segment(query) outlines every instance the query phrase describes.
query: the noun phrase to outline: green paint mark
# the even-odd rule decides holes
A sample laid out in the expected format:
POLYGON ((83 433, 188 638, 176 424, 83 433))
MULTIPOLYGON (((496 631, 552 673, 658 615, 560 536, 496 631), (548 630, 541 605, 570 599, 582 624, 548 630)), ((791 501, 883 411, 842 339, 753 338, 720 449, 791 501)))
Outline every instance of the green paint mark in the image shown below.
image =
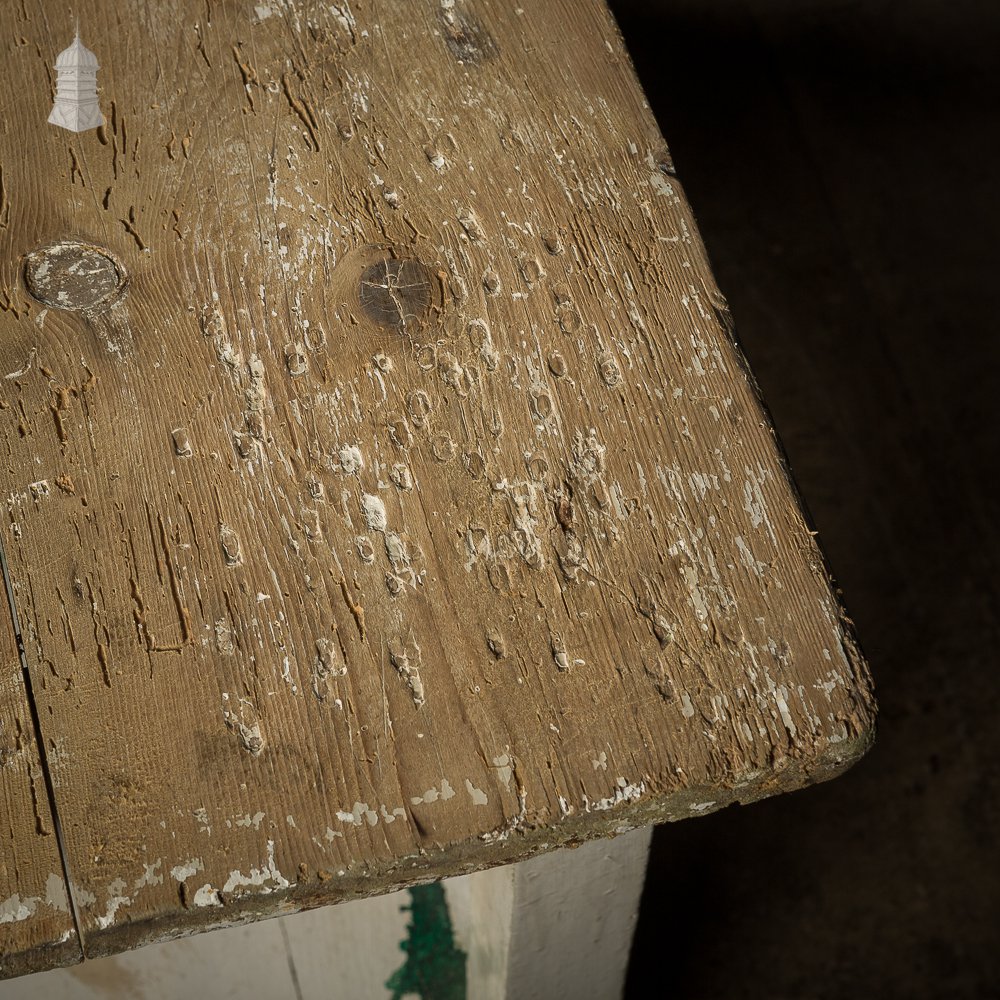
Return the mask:
POLYGON ((400 1000, 407 995, 417 995, 423 1000, 466 1000, 467 992, 466 967, 467 956, 455 943, 443 885, 438 883, 410 888, 411 904, 406 908, 411 915, 407 928, 408 936, 399 946, 408 955, 403 965, 395 971, 386 984, 386 988, 392 991, 392 1000, 400 1000))

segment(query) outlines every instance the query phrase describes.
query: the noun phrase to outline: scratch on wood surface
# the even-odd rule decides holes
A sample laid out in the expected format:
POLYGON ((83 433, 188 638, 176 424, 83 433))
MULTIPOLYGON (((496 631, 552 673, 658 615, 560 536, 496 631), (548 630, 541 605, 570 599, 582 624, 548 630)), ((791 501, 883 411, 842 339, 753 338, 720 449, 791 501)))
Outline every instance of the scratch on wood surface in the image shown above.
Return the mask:
MULTIPOLYGON (((2 299, 0 299, 0 311, 11 314, 15 319, 19 319, 21 315, 21 309, 18 308, 18 304, 9 291, 4 290, 2 293, 2 299)), ((19 371, 5 375, 8 380, 18 377, 25 372, 19 371)), ((32 353, 31 358, 35 355, 32 353)))
POLYGON ((249 63, 244 61, 239 45, 232 45, 232 51, 233 57, 239 69, 248 104, 251 111, 256 111, 253 98, 252 86, 260 84, 255 70, 249 63))
POLYGON ((162 516, 158 514, 159 541, 162 548, 163 558, 172 597, 177 616, 180 634, 179 642, 169 644, 159 644, 154 642, 150 648, 152 652, 180 652, 193 641, 191 621, 191 614, 182 597, 179 579, 170 554, 171 546, 162 516))
POLYGON ((365 640, 365 611, 363 607, 352 599, 346 579, 341 576, 340 583, 340 588, 344 601, 348 608, 355 622, 361 639, 365 640))
POLYGON ((10 223, 10 202, 5 182, 3 164, 0 162, 0 230, 7 228, 10 223))
POLYGON ((50 409, 52 413, 59 441, 64 447, 68 442, 68 433, 64 414, 69 408, 69 399, 77 394, 77 390, 71 387, 63 386, 54 386, 52 390, 52 400, 50 404, 50 409))
POLYGON ((207 68, 212 69, 212 64, 205 48, 203 31, 201 23, 195 23, 193 27, 197 40, 197 44, 196 49, 203 60, 207 68))
POLYGON ((410 690, 414 705, 419 708, 425 701, 425 690, 420 675, 420 667, 422 659, 421 651, 412 634, 404 639, 399 637, 392 638, 388 645, 389 657, 393 666, 410 690))
POLYGON ((70 162, 70 179, 72 184, 76 183, 77 178, 79 178, 80 184, 85 187, 86 184, 83 173, 79 165, 75 150, 69 146, 70 162))
POLYGON ((307 101, 296 96, 292 92, 287 73, 283 73, 281 77, 282 89, 288 103, 299 119, 306 130, 311 147, 316 151, 320 151, 320 146, 316 131, 316 122, 311 107, 307 101))

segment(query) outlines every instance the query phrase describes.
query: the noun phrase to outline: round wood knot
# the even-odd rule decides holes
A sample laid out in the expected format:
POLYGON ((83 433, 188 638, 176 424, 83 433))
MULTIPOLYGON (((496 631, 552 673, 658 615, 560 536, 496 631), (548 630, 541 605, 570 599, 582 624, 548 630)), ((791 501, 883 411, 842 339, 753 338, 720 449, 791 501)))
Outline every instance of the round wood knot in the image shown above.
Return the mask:
POLYGON ((397 259, 388 258, 378 260, 365 268, 360 277, 358 293, 360 303, 366 315, 380 325, 393 328, 402 328, 423 321, 431 305, 433 294, 431 277, 426 266, 414 259, 397 259))
POLYGON ((76 241, 64 241, 59 243, 37 248, 26 255, 23 273, 26 288, 33 297, 47 306, 65 310, 89 311, 109 306, 124 293, 128 280, 124 266, 108 250, 76 241))

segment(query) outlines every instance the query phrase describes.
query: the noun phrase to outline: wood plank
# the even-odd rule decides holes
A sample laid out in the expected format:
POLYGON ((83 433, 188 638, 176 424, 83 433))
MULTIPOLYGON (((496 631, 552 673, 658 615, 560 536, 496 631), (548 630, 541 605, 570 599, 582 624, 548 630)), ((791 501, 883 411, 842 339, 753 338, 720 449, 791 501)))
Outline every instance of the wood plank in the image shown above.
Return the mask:
POLYGON ((74 924, 44 774, 40 761, 32 715, 5 590, 0 583, 0 979, 43 968, 56 967, 80 960, 81 952, 74 924))
POLYGON ((4 186, 0 258, 0 361, 5 367, 1 484, 9 499, 10 555, 45 734, 63 747, 53 771, 88 954, 104 954, 170 934, 390 889, 657 821, 692 816, 834 775, 868 747, 874 714, 866 669, 845 624, 740 355, 667 152, 604 5, 556 0, 518 15, 488 1, 399 5, 175 4, 166 18, 139 4, 89 0, 78 12, 99 56, 105 128, 77 135, 45 125, 52 57, 69 39, 53 20, 22 8, 0 74, 18 101, 0 136, 4 186))

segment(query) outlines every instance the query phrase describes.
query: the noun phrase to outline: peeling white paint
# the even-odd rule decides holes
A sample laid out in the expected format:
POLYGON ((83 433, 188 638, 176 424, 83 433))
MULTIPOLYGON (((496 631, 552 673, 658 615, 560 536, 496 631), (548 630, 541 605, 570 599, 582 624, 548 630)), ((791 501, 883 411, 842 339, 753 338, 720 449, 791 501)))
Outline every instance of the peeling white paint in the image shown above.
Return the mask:
POLYGON ((198 907, 221 906, 223 905, 218 891, 211 884, 206 883, 197 890, 192 898, 193 905, 198 907))
POLYGON ((492 758, 493 766, 498 770, 500 779, 503 783, 505 787, 509 789, 513 771, 512 766, 512 759, 509 754, 506 753, 492 758))
POLYGON ((686 690, 681 692, 681 709, 682 715, 686 718, 692 718, 695 714, 695 708, 687 691, 686 690))
POLYGON ((266 865, 259 868, 252 868, 249 873, 245 875, 239 870, 232 870, 221 892, 228 894, 238 888, 247 887, 257 887, 266 892, 270 892, 280 889, 287 888, 290 884, 276 868, 274 858, 275 845, 273 840, 268 840, 267 845, 267 860, 266 865))
POLYGON ((796 726, 792 717, 787 703, 788 689, 783 686, 778 686, 773 693, 782 722, 790 734, 794 739, 797 731, 796 726))
POLYGON ((411 797, 411 804, 418 805, 422 803, 432 803, 439 800, 446 801, 450 799, 456 794, 447 779, 442 779, 440 790, 433 786, 420 796, 411 797))
POLYGON ((129 905, 132 901, 130 897, 123 895, 126 885, 124 879, 117 879, 108 884, 108 898, 105 913, 95 918, 97 926, 102 929, 108 928, 114 921, 115 915, 121 907, 129 905))
POLYGON ((199 872, 204 870, 204 865, 201 858, 193 858, 188 861, 182 863, 172 868, 170 874, 177 882, 182 882, 199 872))
POLYGON ((369 807, 368 803, 362 802, 355 802, 351 812, 341 810, 336 813, 336 818, 342 822, 352 824, 360 827, 365 819, 371 827, 378 823, 378 813, 369 807))
POLYGON ((162 858, 151 864, 143 863, 144 872, 133 884, 132 890, 134 894, 147 885, 153 885, 162 884, 164 880, 164 876, 156 870, 164 863, 162 858))
POLYGON ((30 897, 22 900, 19 894, 15 893, 0 903, 0 924, 22 921, 33 915, 37 906, 40 901, 38 897, 30 897))
POLYGON ((486 805, 488 802, 488 798, 484 791, 474 786, 470 779, 466 778, 465 782, 466 788, 474 805, 486 805))
POLYGON ((265 812, 259 811, 252 815, 246 814, 235 819, 237 826, 250 828, 252 826, 255 830, 259 830, 261 822, 265 817, 265 812))
POLYGON ((338 456, 342 470, 345 475, 359 475, 364 467, 364 461, 362 453, 357 445, 345 445, 339 449, 338 456))
POLYGON ((361 504, 362 512, 369 529, 376 532, 385 532, 387 525, 387 516, 384 502, 378 497, 367 493, 362 496, 361 504))
POLYGON ((45 902, 53 908, 66 913, 70 912, 69 900, 64 879, 59 875, 53 873, 48 876, 46 883, 46 893, 45 902))
POLYGON ((63 913, 69 913, 69 901, 63 878, 56 874, 49 874, 46 881, 45 897, 22 897, 16 893, 0 902, 0 924, 19 922, 27 919, 34 915, 41 904, 63 913))
POLYGON ((611 796, 592 802, 587 795, 583 796, 586 812, 607 810, 622 804, 639 800, 646 791, 646 786, 643 780, 637 785, 628 782, 625 777, 619 776, 616 780, 616 786, 611 796))

